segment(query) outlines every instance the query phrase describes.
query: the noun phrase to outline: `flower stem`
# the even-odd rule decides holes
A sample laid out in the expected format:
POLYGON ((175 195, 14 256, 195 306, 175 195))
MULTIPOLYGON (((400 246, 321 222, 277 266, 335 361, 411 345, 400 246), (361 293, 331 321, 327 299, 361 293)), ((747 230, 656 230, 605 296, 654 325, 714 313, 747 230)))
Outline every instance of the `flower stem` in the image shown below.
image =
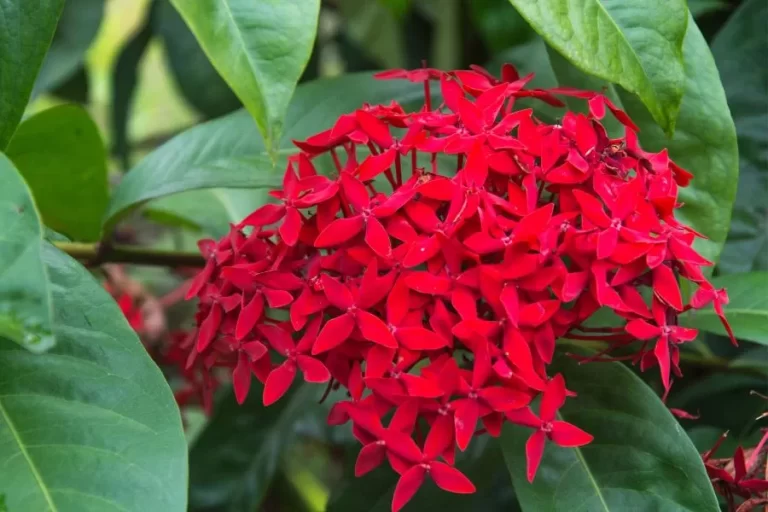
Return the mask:
POLYGON ((121 263, 152 266, 187 267, 202 267, 206 262, 199 253, 160 250, 129 246, 116 246, 97 243, 54 242, 54 246, 88 266, 96 266, 106 263, 121 263))

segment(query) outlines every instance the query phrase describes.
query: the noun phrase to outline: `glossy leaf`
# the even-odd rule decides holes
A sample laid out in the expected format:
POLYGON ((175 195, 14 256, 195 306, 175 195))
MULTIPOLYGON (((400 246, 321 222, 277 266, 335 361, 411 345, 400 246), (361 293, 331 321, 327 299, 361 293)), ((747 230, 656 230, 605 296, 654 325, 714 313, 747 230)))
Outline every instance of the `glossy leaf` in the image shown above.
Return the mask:
POLYGON ((4 150, 22 117, 43 59, 50 44, 65 0, 41 0, 33 2, 26 0, 4 0, 0 6, 0 151, 4 150))
POLYGON ((581 70, 616 84, 639 96, 657 121, 670 136, 674 131, 684 91, 685 73, 683 66, 683 44, 687 23, 687 9, 685 0, 647 0, 628 2, 621 0, 510 0, 520 13, 549 44, 581 70))
POLYGON ((254 119, 270 153, 277 144, 283 131, 285 115, 295 87, 310 57, 317 29, 320 0, 283 0, 279 2, 264 0, 171 0, 198 40, 214 66, 241 100, 254 119))
POLYGON ((186 448, 179 413, 167 384, 112 299, 82 266, 50 245, 46 245, 44 259, 51 279, 55 316, 54 329, 58 342, 55 348, 42 355, 31 354, 0 338, 0 455, 0 494, 6 497, 8 511, 100 512, 108 510, 181 512, 186 510, 187 462, 186 448))
POLYGON ((75 105, 64 105, 49 109, 27 119, 20 125, 8 147, 7 153, 31 188, 44 223, 50 227, 74 240, 83 241, 97 241, 100 237, 102 217, 108 202, 108 195, 106 150, 97 127, 86 111, 75 105))
POLYGON ((40 93, 50 91, 63 83, 75 74, 85 60, 85 55, 96 35, 100 27, 105 7, 105 0, 67 0, 61 15, 50 49, 46 55, 34 86, 33 96, 40 93))
POLYGON ((43 352, 55 344, 52 323, 52 303, 49 279, 42 257, 43 229, 31 192, 24 180, 7 157, 0 153, 0 224, 2 231, 0 238, 0 335, 21 345, 34 352, 43 352))
MULTIPOLYGON (((124 215, 146 201, 186 190, 205 188, 250 188, 271 187, 280 184, 284 161, 273 166, 253 120, 242 110, 222 118, 199 125, 179 135, 153 152, 128 173, 114 192, 104 220, 107 232, 124 215)), ((288 112, 284 134, 277 152, 284 157, 297 151, 290 140, 304 138, 314 133, 329 128, 334 117, 359 107, 365 102, 387 102, 393 99, 407 105, 424 97, 420 86, 403 81, 378 81, 365 74, 353 74, 334 79, 313 81, 299 87, 288 112)))
POLYGON ((297 437, 294 427, 296 420, 316 407, 321 390, 315 386, 305 385, 296 389, 291 395, 268 407, 262 406, 261 386, 252 388, 247 400, 242 406, 237 404, 232 393, 223 395, 217 406, 213 417, 201 432, 190 451, 190 497, 189 510, 193 512, 221 510, 258 510, 279 468, 284 449, 297 437))
MULTIPOLYGON (((429 478, 412 499, 402 510, 408 512, 443 510, 454 512, 499 511, 515 512, 519 510, 504 465, 504 461, 497 441, 487 436, 474 440, 466 452, 459 453, 456 467, 466 475, 478 489, 472 494, 451 494, 439 489, 429 478)), ((332 494, 325 512, 365 511, 370 512, 389 512, 394 490, 398 477, 386 464, 372 472, 359 478, 354 477, 354 461, 359 450, 359 445, 347 447, 352 456, 345 466, 344 482, 332 494)))
POLYGON ((152 23, 153 30, 163 42, 169 67, 182 94, 187 101, 207 118, 219 117, 241 107, 241 103, 207 58, 200 45, 179 14, 168 0, 158 0, 157 14, 152 23))
POLYGON ((654 392, 627 368, 619 363, 602 363, 581 365, 565 356, 559 356, 552 371, 562 372, 569 387, 579 395, 569 399, 561 410, 561 417, 594 435, 592 443, 580 448, 564 448, 548 443, 534 482, 529 484, 526 477, 525 444, 531 430, 507 424, 502 435, 502 447, 518 499, 524 511, 542 512, 568 510, 578 503, 584 510, 615 511, 637 510, 715 512, 719 510, 716 499, 699 454, 678 423, 654 392))
MULTIPOLYGON (((720 276, 712 280, 713 286, 727 289, 730 302, 725 308, 725 313, 738 339, 743 339, 768 345, 768 284, 768 272, 752 272, 748 273, 720 276)), ((717 334, 727 335, 713 309, 709 308, 702 310, 688 312, 681 316, 681 321, 686 325, 717 334)))
POLYGON ((768 69, 765 65, 765 57, 768 53, 768 40, 765 36, 765 21, 768 17, 768 4, 761 0, 748 0, 740 6, 716 36, 712 44, 712 49, 723 83, 737 131, 740 160, 740 172, 737 198, 734 204, 732 225, 719 265, 721 272, 745 272, 751 270, 768 270, 768 210, 765 199, 768 194, 768 129, 768 69))

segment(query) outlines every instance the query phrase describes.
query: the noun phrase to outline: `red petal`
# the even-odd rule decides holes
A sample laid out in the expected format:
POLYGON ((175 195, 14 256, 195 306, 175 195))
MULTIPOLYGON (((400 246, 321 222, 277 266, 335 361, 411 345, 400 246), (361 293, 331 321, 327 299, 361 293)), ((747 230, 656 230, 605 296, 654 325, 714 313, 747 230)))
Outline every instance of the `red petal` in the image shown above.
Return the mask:
POLYGON ((355 304, 355 300, 351 292, 346 286, 335 279, 325 274, 321 276, 321 281, 325 295, 333 305, 342 310, 346 310, 355 304))
POLYGON ((378 155, 371 155, 366 158, 359 167, 358 170, 359 179, 363 181, 372 180, 381 173, 390 168, 393 164, 397 155, 397 151, 391 150, 393 151, 386 151, 378 155))
POLYGON ((436 350, 447 346, 448 342, 441 336, 429 330, 422 327, 401 327, 396 329, 395 334, 395 338, 404 346, 410 350, 436 350))
POLYGON ((248 356, 243 352, 238 353, 238 362, 232 373, 233 385, 236 399, 239 404, 243 404, 248 394, 251 382, 251 370, 248 356))
POLYGON ((566 392, 565 391, 565 382, 561 374, 558 374, 550 380, 543 394, 540 409, 540 416, 543 422, 554 421, 557 411, 561 408, 565 401, 566 392))
POLYGON ((302 216, 296 208, 291 207, 286 209, 286 215, 284 220, 279 229, 279 233, 283 241, 289 246, 295 246, 298 240, 302 225, 302 216))
POLYGON ((360 127, 372 141, 381 146, 386 148, 392 145, 393 141, 387 124, 372 114, 364 110, 357 110, 355 113, 356 119, 360 127))
POLYGON ((424 451, 426 458, 432 460, 443 454, 452 444, 454 440, 454 420, 449 414, 438 414, 430 429, 425 442, 424 451))
POLYGON ((329 350, 341 344, 348 339, 354 328, 355 322, 354 316, 347 313, 327 321, 320 332, 312 348, 312 356, 329 350))
POLYGON ((339 245, 351 239, 361 232, 365 226, 365 222, 362 216, 358 215, 348 218, 340 218, 335 220, 325 227, 315 240, 314 245, 318 248, 324 248, 339 245))
POLYGON ((479 394, 488 404, 494 411, 504 412, 524 407, 530 403, 531 399, 530 395, 518 390, 497 386, 481 389, 479 394))
POLYGON ((610 219, 604 211, 602 203, 598 199, 591 195, 575 188, 573 193, 585 217, 593 224, 604 229, 610 227, 610 219))
POLYGON ((430 462, 430 476, 438 487, 446 491, 459 494, 468 494, 476 492, 476 488, 468 478, 457 469, 441 462, 430 462))
POLYGON ((270 372, 265 384, 263 395, 263 405, 269 406, 281 398, 289 389, 295 377, 297 369, 292 360, 288 360, 270 372))
POLYGON ((651 339, 660 335, 661 331, 658 327, 653 325, 642 319, 635 319, 627 323, 625 327, 626 332, 627 332, 636 338, 642 340, 651 339))
POLYGON ((387 325, 381 319, 366 311, 362 310, 357 310, 356 314, 357 324, 364 338, 375 343, 388 348, 398 348, 398 343, 387 325))
POLYGON ((355 476, 360 477, 378 467, 384 460, 386 456, 386 446, 377 441, 365 445, 361 450, 358 455, 355 466, 355 476))
POLYGON ((269 225, 274 223, 281 219, 285 213, 285 207, 282 205, 268 203, 264 205, 246 217, 239 225, 241 226, 254 226, 259 227, 269 225))
POLYGON ((454 419, 456 434, 456 443, 460 450, 465 451, 475 432, 479 415, 479 408, 476 401, 469 399, 458 401, 455 411, 454 419))
POLYGON ((238 316, 235 331, 235 336, 238 341, 246 337, 255 325, 261 316, 264 306, 264 300, 262 294, 256 293, 249 303, 241 310, 238 316))
POLYGON ((654 349, 654 354, 659 364, 661 376, 665 389, 670 389, 670 362, 669 343, 665 336, 658 340, 654 349))
POLYGON ((422 465, 418 464, 413 466, 401 476, 395 488, 392 504, 392 512, 399 512, 405 505, 415 494, 424 481, 426 470, 422 465))
POLYGON ((406 283, 409 288, 423 294, 437 294, 441 295, 449 292, 451 288, 451 280, 444 276, 439 276, 423 271, 417 271, 406 274, 404 278, 406 283))
POLYGON ((587 433, 581 429, 569 423, 562 421, 552 421, 552 430, 550 434, 550 439, 560 446, 567 447, 577 447, 585 445, 589 443, 594 439, 593 436, 587 433))
POLYGON ((280 327, 270 324, 259 325, 258 329, 267 339, 272 347, 282 356, 286 356, 295 349, 295 345, 290 334, 280 327))
POLYGON ((251 361, 257 361, 267 353, 267 347, 259 341, 252 341, 241 345, 240 350, 246 353, 251 361))
POLYGON ((543 455, 546 437, 543 431, 539 430, 532 434, 526 443, 527 475, 529 483, 532 483, 534 479, 543 455))
POLYGON ((197 344, 196 348, 197 352, 202 352, 208 347, 215 337, 223 316, 222 308, 217 304, 213 304, 209 313, 201 325, 199 330, 197 344))
POLYGON ((391 255, 392 249, 389 235, 379 220, 372 216, 367 219, 366 227, 365 242, 372 251, 383 258, 389 258, 391 255))
POLYGON ((670 306, 678 311, 682 311, 683 307, 680 288, 676 277, 672 269, 666 265, 660 265, 653 270, 653 289, 656 296, 670 306))
POLYGON ((357 213, 361 213, 362 211, 370 206, 370 199, 366 187, 357 179, 348 173, 342 173, 341 178, 341 184, 344 195, 351 205, 355 208, 357 213))
POLYGON ((312 383, 322 383, 327 382, 330 378, 330 372, 322 362, 312 357, 300 355, 297 358, 297 363, 299 368, 303 373, 306 381, 312 383))

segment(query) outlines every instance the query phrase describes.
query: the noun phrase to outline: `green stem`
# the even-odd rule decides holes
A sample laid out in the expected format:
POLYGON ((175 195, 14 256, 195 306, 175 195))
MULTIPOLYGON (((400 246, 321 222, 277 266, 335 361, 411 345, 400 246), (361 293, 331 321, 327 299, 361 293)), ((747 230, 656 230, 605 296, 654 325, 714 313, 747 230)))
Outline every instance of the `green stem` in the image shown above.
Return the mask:
POLYGON ((131 246, 111 245, 104 245, 97 243, 54 242, 54 246, 88 266, 96 266, 106 263, 122 263, 138 265, 178 267, 201 267, 206 263, 199 253, 159 250, 131 246))

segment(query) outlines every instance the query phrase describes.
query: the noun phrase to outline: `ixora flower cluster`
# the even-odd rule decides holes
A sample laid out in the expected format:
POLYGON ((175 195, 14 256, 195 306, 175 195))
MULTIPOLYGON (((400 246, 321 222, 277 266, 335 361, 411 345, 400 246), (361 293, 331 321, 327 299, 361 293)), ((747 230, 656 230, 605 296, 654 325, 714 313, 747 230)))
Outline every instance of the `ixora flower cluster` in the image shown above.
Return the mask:
POLYGON ((413 496, 427 475, 446 492, 471 493, 476 488, 454 465, 456 447, 464 451, 477 433, 499 434, 505 421, 533 429, 527 445, 528 478, 533 481, 547 439, 565 448, 588 444, 593 436, 556 417, 570 392, 562 375, 548 375, 558 337, 605 342, 607 349, 589 360, 605 359, 615 349, 645 370, 658 364, 666 389, 678 374, 679 346, 696 338, 697 331, 676 325, 679 313, 713 303, 725 324, 722 307, 728 300, 724 290, 714 290, 700 269, 709 263, 691 247, 698 233, 674 219, 679 189, 693 177, 671 161, 666 151, 650 154, 639 147, 635 124, 604 95, 567 88, 547 90, 524 88, 533 76, 520 77, 511 65, 503 66, 500 80, 481 68, 449 72, 430 69, 387 71, 379 79, 404 79, 424 84, 425 104, 416 112, 406 112, 399 104, 369 105, 339 117, 330 129, 294 143, 300 150, 288 160, 281 190, 271 192, 276 202, 259 208, 219 241, 202 240, 199 247, 208 261, 187 294, 199 298, 197 338, 190 348, 189 365, 231 368, 237 401, 245 400, 253 373, 264 384, 263 401, 266 406, 281 398, 301 372, 305 381, 345 387, 350 398, 332 405, 330 424, 353 423, 354 434, 363 445, 355 470, 361 476, 386 460, 400 476, 391 508, 397 511, 413 496), (559 125, 541 122, 529 108, 515 110, 519 98, 530 98, 563 107, 558 95, 585 99, 589 114, 565 112, 559 125), (584 326, 599 308, 608 308, 627 322, 622 328, 584 326), (626 127, 624 138, 610 139, 600 122, 608 112, 626 127), (679 277, 699 286, 688 305, 682 299, 679 277), (443 102, 433 102, 429 85, 438 82, 443 102), (321 162, 335 167, 328 177, 316 171, 321 162), (538 415, 529 406, 536 397, 542 397, 538 415))

